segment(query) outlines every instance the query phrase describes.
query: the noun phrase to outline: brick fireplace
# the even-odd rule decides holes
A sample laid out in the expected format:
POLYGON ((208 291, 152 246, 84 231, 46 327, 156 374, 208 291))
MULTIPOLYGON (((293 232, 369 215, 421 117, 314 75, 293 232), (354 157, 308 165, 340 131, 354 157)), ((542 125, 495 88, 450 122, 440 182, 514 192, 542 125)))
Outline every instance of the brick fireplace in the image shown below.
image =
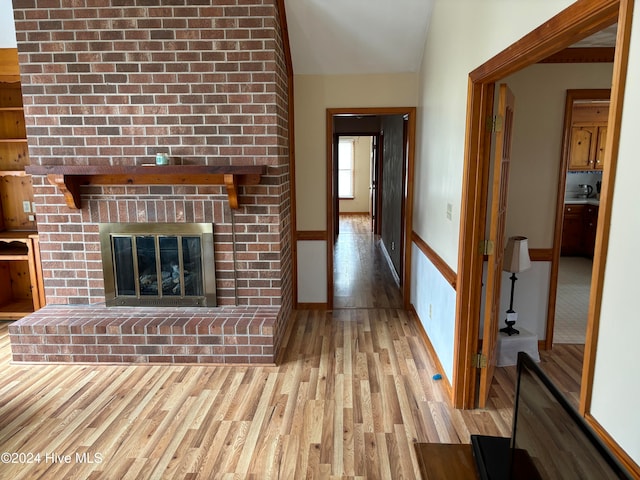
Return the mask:
POLYGON ((44 4, 35 1, 18 1, 14 7, 31 166, 37 167, 138 167, 153 162, 157 153, 168 153, 173 166, 266 166, 266 172, 255 185, 238 185, 238 208, 230 208, 227 185, 175 183, 92 185, 79 187, 80 208, 70 208, 60 185, 52 184, 45 175, 32 175, 47 307, 9 327, 15 361, 77 361, 272 362, 290 315, 292 298, 287 72, 279 15, 275 0, 188 1, 184 0, 51 0, 44 4), (106 307, 99 233, 100 223, 213 223, 216 307, 106 307))

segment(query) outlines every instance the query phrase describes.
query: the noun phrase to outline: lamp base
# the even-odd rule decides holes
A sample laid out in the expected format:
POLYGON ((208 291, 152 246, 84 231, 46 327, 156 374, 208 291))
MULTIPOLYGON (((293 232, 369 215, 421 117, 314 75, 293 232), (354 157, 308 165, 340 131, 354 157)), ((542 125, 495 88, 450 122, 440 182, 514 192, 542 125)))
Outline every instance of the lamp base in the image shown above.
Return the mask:
POLYGON ((513 325, 517 322, 513 321, 505 320, 505 322, 507 325, 507 327, 501 328, 500 331, 501 332, 505 333, 510 336, 515 334, 516 335, 520 333, 517 329, 513 328, 513 325))

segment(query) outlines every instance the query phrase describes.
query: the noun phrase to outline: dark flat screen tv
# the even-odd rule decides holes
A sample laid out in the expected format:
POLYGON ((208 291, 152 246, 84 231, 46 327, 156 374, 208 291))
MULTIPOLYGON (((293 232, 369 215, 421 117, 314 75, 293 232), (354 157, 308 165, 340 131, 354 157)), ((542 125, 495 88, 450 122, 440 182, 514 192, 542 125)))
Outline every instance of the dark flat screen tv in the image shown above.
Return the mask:
POLYGON ((523 351, 518 356, 518 371, 511 438, 479 435, 471 435, 471 442, 479 477, 483 480, 584 480, 633 479, 592 429, 555 386, 537 364, 523 351))
POLYGON ((518 376, 510 450, 511 454, 511 479, 579 479, 583 480, 626 479, 631 477, 591 428, 553 384, 536 363, 524 351, 518 354, 518 376))

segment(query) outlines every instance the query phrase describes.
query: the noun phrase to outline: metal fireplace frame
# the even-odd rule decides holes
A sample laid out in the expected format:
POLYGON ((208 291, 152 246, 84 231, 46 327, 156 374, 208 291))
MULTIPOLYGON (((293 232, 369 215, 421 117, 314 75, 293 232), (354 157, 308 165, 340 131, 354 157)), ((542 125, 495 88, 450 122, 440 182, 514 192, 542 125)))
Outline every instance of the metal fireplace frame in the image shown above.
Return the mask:
MULTIPOLYGON (((104 281, 105 301, 107 306, 196 306, 207 307, 216 306, 216 290, 213 233, 213 224, 207 223, 100 223, 99 228, 104 281), (158 238, 165 236, 182 237, 200 237, 201 253, 201 266, 204 295, 200 296, 182 295, 165 296, 159 288, 159 295, 141 295, 136 287, 136 295, 117 295, 116 281, 114 266, 114 255, 113 240, 114 236, 156 236, 156 247, 158 243, 158 238)), ((138 287, 139 276, 136 280, 138 287)), ((133 269, 137 272, 137 266, 133 269)))

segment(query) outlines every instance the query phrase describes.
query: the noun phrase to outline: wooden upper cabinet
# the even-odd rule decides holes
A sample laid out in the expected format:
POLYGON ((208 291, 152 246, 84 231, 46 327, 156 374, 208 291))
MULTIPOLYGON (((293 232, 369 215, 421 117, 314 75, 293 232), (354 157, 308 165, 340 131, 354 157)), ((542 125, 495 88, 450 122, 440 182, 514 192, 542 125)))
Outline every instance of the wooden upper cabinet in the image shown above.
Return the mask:
POLYGON ((596 141, 597 133, 597 127, 573 127, 571 133, 571 138, 569 164, 568 168, 571 170, 581 170, 590 169, 592 164, 592 148, 596 141))
POLYGON ((602 169, 604 164, 604 156, 606 144, 607 130, 607 126, 599 126, 597 135, 598 135, 596 144, 595 161, 594 168, 598 169, 602 169))
POLYGON ((568 170, 585 170, 602 169, 603 165, 606 142, 607 124, 609 108, 608 103, 600 102, 596 103, 575 103, 573 107, 571 126, 571 134, 568 170))

